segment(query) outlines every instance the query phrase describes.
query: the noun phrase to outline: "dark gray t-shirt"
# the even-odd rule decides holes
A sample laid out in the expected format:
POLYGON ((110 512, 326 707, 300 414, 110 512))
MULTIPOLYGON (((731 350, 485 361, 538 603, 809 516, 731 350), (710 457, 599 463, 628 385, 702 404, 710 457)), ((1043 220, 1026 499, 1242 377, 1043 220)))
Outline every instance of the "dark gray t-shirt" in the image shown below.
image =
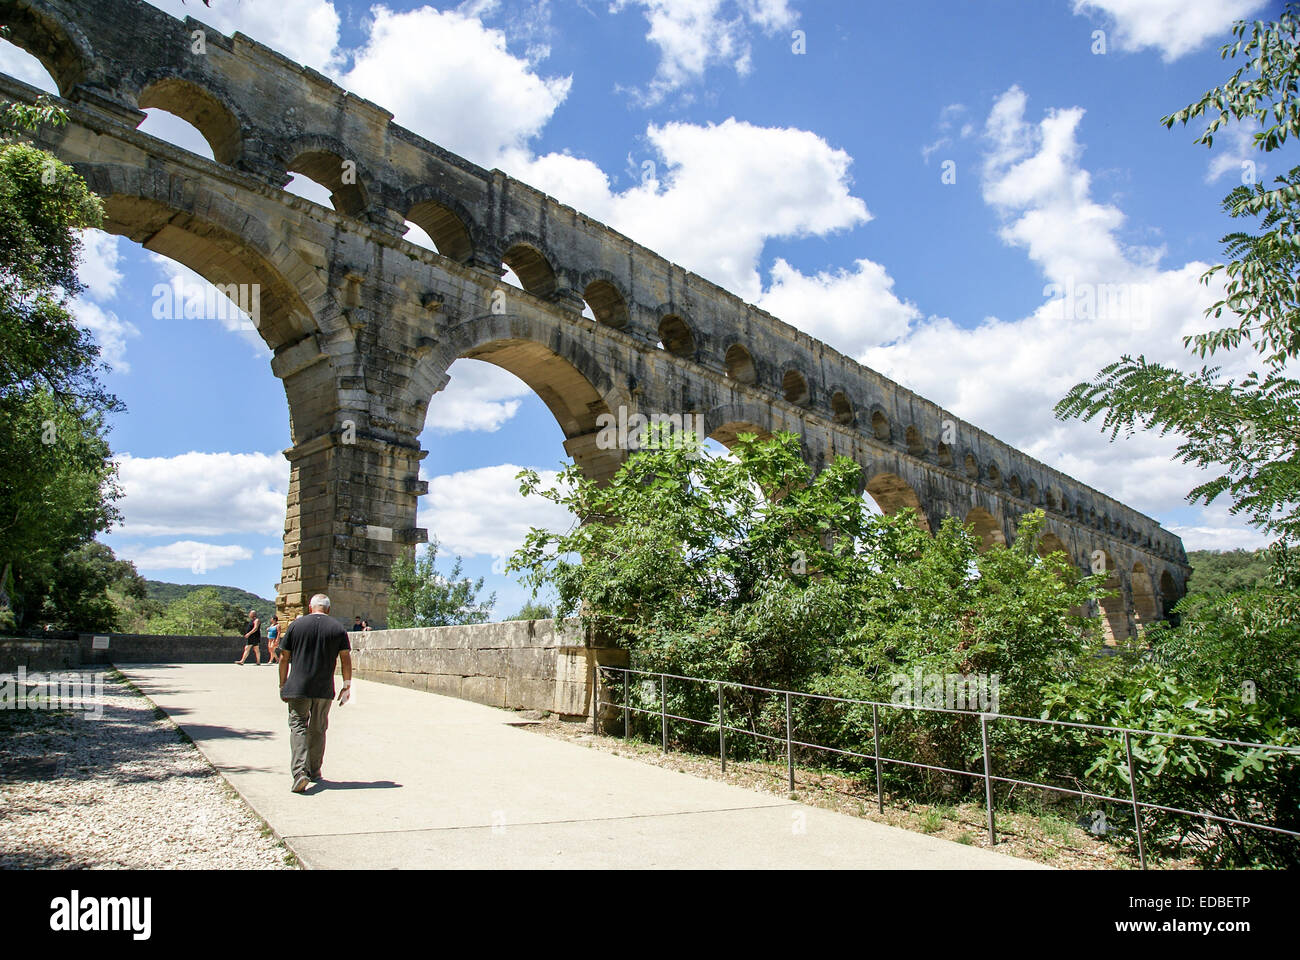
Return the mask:
POLYGON ((303 697, 323 699, 332 699, 335 693, 334 672, 338 652, 351 649, 347 631, 335 620, 326 614, 312 613, 290 623, 278 650, 291 653, 288 677, 280 694, 286 699, 303 697))

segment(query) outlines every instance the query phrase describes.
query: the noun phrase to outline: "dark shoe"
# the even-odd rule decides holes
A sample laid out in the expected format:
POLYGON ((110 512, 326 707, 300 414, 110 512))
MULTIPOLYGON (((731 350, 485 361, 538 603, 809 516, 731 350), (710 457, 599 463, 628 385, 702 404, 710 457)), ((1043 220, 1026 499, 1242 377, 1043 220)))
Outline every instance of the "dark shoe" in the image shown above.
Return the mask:
POLYGON ((291 789, 294 793, 301 793, 305 792, 309 784, 309 778, 306 776, 299 776, 295 781, 291 789))
POLYGON ((323 781, 323 775, 319 771, 313 774, 308 773, 308 779, 314 783, 323 781))

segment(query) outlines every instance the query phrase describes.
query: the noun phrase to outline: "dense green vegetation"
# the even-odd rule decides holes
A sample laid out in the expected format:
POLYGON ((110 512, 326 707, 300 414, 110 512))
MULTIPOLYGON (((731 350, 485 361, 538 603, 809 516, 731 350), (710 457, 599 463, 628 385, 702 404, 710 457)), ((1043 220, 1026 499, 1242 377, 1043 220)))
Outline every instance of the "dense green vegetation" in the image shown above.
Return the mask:
POLYGON ((45 123, 64 123, 63 115, 49 105, 0 104, 0 461, 8 466, 0 490, 0 629, 50 624, 62 628, 100 629, 114 609, 106 590, 117 578, 110 555, 92 546, 95 537, 119 518, 113 502, 120 496, 107 436, 106 416, 122 406, 102 389, 98 377, 104 367, 91 334, 77 324, 70 303, 83 289, 77 275, 81 230, 101 224, 101 204, 71 168, 20 139, 23 133, 45 123))
POLYGON ((196 584, 178 584, 154 580, 144 580, 148 598, 166 605, 182 598, 195 591, 202 589, 213 590, 220 601, 236 608, 245 614, 250 609, 255 609, 265 622, 275 613, 275 599, 267 599, 238 587, 218 585, 196 584))
POLYGON ((1228 551, 1188 551, 1188 560, 1193 573, 1188 589, 1205 596, 1217 597, 1230 592, 1269 585, 1273 579, 1273 567, 1268 551, 1264 550, 1249 551, 1239 549, 1228 551))

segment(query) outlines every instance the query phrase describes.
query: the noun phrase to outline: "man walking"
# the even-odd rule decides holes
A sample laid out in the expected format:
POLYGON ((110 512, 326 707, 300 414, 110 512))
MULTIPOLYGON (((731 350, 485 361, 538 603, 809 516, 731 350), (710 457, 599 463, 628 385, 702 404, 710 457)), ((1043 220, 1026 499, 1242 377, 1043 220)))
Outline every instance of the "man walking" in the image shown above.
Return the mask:
POLYGON ((350 695, 352 669, 348 634, 341 624, 328 615, 331 604, 329 596, 317 594, 310 599, 310 614, 295 620, 289 627, 280 645, 279 676, 282 700, 288 704, 291 739, 291 755, 292 792, 304 793, 309 783, 321 780, 329 713, 335 693, 334 672, 336 660, 341 664, 344 682, 339 693, 339 706, 346 704, 350 695))
POLYGON ((260 648, 261 637, 260 632, 261 625, 260 620, 255 610, 249 609, 248 618, 244 626, 243 638, 244 642, 243 656, 236 664, 241 665, 245 663, 250 652, 255 654, 257 665, 261 665, 260 648))

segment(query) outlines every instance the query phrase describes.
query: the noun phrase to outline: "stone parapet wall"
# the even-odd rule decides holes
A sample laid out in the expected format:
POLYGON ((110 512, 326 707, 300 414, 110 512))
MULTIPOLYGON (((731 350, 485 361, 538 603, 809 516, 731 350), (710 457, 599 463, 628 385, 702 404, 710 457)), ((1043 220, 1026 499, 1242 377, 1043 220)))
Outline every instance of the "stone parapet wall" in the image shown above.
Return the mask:
POLYGON ((502 708, 537 710, 568 716, 589 716, 592 663, 626 662, 625 651, 584 646, 578 622, 547 619, 444 627, 386 630, 351 634, 354 672, 360 678, 452 696, 502 708))

